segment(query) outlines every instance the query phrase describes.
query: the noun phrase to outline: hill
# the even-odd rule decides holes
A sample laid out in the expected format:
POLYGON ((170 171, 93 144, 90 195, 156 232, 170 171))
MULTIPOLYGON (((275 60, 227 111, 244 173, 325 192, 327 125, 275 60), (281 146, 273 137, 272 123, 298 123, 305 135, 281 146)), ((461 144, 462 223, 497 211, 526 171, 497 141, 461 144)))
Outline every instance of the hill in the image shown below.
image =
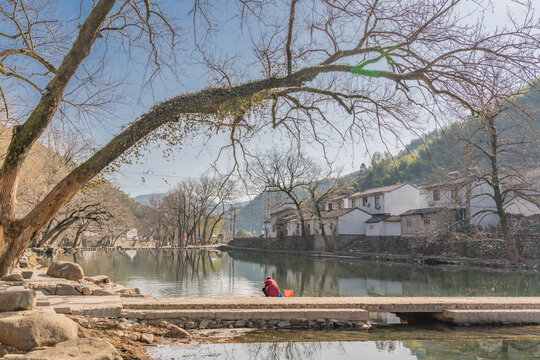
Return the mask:
MULTIPOLYGON (((63 244, 69 246, 77 236, 84 238, 84 234, 90 234, 97 239, 125 233, 129 228, 138 227, 138 223, 131 210, 129 196, 106 180, 100 179, 93 181, 76 195, 53 219, 42 232, 43 237, 49 237, 50 241, 57 245, 63 244)), ((68 174, 75 164, 71 161, 69 156, 65 156, 37 141, 30 151, 27 159, 22 167, 17 196, 16 217, 22 217, 38 204, 53 187, 59 181, 68 174)), ((3 161, 11 136, 11 129, 7 128, 0 132, 0 162, 3 161)))

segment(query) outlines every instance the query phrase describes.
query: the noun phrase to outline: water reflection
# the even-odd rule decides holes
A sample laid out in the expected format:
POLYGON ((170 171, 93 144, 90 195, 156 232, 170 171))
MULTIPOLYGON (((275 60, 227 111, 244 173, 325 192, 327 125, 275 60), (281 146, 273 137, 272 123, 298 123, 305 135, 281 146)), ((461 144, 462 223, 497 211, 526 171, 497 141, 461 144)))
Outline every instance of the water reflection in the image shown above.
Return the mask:
POLYGON ((381 341, 346 342, 283 342, 261 343, 211 344, 207 344, 195 347, 188 347, 180 345, 161 345, 148 350, 149 355, 156 359, 198 359, 202 358, 219 360, 226 359, 249 360, 279 360, 283 359, 294 360, 311 359, 316 360, 367 359, 376 360, 380 359, 391 360, 426 360, 430 359, 445 360, 478 360, 483 359, 522 360, 540 359, 540 340, 468 340, 452 341, 430 340, 398 341, 385 340, 381 341))
POLYGON ((540 296, 540 276, 538 272, 507 271, 476 268, 444 267, 432 267, 404 264, 379 263, 350 259, 315 258, 251 251, 236 251, 226 252, 202 250, 149 250, 118 250, 84 251, 75 254, 58 256, 59 260, 75 261, 81 264, 88 275, 107 274, 116 282, 132 287, 139 287, 143 292, 163 296, 258 296, 265 277, 270 274, 277 280, 281 288, 295 289, 295 296, 540 296))

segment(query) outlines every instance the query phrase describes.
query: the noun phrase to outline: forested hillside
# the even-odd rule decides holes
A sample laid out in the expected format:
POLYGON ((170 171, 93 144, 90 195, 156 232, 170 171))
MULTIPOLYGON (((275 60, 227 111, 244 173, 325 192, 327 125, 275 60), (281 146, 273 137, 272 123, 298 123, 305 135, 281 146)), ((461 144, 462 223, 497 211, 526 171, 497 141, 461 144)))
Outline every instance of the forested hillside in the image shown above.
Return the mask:
MULTIPOLYGON (((137 227, 139 223, 132 210, 132 202, 124 192, 104 179, 94 182, 79 192, 52 220, 43 230, 40 236, 35 240, 34 245, 47 246, 55 245, 70 246, 76 243, 80 245, 84 239, 85 234, 90 236, 95 243, 101 240, 109 241, 125 234, 130 228, 137 227)), ((23 166, 17 197, 18 201, 16 214, 20 217, 25 215, 33 207, 44 198, 56 182, 68 174, 70 169, 75 165, 69 153, 63 154, 38 142, 31 150, 28 159, 23 166)), ((11 134, 11 129, 7 128, 0 132, 0 160, 3 160, 11 134)))

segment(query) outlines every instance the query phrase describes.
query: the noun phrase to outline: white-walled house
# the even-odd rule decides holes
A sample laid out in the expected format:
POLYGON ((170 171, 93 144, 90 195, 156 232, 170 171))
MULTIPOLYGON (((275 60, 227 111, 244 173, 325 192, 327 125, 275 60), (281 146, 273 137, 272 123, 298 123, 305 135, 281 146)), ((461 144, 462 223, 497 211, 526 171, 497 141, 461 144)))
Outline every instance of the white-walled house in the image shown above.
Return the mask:
POLYGON ((330 211, 342 209, 350 208, 349 204, 348 199, 350 195, 341 195, 331 199, 325 203, 325 211, 330 211))
MULTIPOLYGON (((350 208, 348 209, 342 209, 326 212, 322 214, 324 225, 325 235, 366 235, 366 221, 372 217, 371 214, 363 210, 356 208, 350 208)), ((317 235, 321 234, 320 229, 317 235)))
POLYGON ((264 236, 268 238, 272 238, 279 237, 288 233, 287 228, 287 221, 290 216, 297 211, 293 208, 286 208, 274 212, 269 214, 269 218, 265 220, 264 225, 264 236))
POLYGON ((349 207, 357 207, 360 209, 372 214, 387 214, 396 216, 408 210, 421 207, 421 203, 420 190, 414 186, 404 183, 369 189, 365 191, 356 193, 348 197, 349 207))
MULTIPOLYGON (((471 224, 479 226, 495 226, 499 224, 499 217, 494 213, 496 209, 495 201, 491 195, 494 191, 485 181, 472 178, 462 177, 454 177, 439 183, 424 186, 421 192, 423 201, 426 206, 432 208, 442 208, 455 209, 458 215, 458 219, 465 221, 467 218, 471 224)), ((528 216, 540 214, 540 207, 534 203, 521 196, 511 193, 506 196, 509 200, 506 205, 505 211, 509 214, 528 216)), ((530 193, 539 194, 538 185, 538 179, 535 179, 531 182, 538 188, 530 190, 530 193)), ((504 183, 500 185, 504 189, 504 183)))

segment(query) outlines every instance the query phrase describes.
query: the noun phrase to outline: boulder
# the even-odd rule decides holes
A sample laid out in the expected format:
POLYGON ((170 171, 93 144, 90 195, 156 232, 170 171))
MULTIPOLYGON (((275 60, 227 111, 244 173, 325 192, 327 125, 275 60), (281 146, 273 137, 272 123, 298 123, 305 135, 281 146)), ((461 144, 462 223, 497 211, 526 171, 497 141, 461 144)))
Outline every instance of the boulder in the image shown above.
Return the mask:
POLYGON ((93 295, 98 296, 113 296, 118 295, 116 292, 108 290, 102 289, 96 289, 93 291, 93 295))
POLYGON ((97 276, 87 277, 84 279, 95 284, 101 284, 108 283, 110 282, 110 278, 106 275, 95 275, 97 276))
POLYGON ((1 280, 4 281, 10 282, 17 281, 23 281, 23 279, 24 279, 22 275, 18 273, 12 273, 14 274, 9 274, 2 277, 1 280))
POLYGON ((19 267, 22 268, 27 268, 29 267, 29 263, 28 260, 21 259, 19 262, 19 267))
POLYGON ((190 338, 191 336, 187 331, 180 327, 172 324, 170 324, 166 327, 169 331, 169 336, 175 337, 190 338))
POLYGON ((140 340, 141 341, 150 344, 154 342, 154 336, 151 334, 145 333, 141 335, 140 340))
POLYGON ((81 339, 68 341, 60 343, 51 348, 33 351, 26 354, 8 355, 5 357, 6 359, 51 360, 63 359, 82 360, 121 360, 122 358, 114 347, 108 342, 98 338, 83 338, 81 339))
POLYGON ((33 271, 31 270, 27 270, 29 271, 22 271, 21 274, 24 279, 31 279, 33 275, 33 271))
POLYGON ((53 277, 62 278, 69 280, 79 280, 84 278, 84 273, 82 267, 78 264, 70 262, 59 261, 52 264, 49 268, 46 274, 53 277))
POLYGON ((23 351, 28 351, 36 347, 49 346, 53 346, 61 342, 78 339, 78 327, 76 323, 63 315, 45 311, 26 311, 24 312, 13 312, 0 314, 0 343, 10 346, 23 351))
POLYGON ((56 295, 81 295, 81 294, 77 289, 70 285, 66 284, 57 284, 55 292, 56 295))
POLYGON ((141 293, 139 288, 126 288, 124 289, 118 290, 117 293, 125 295, 138 295, 141 293))
POLYGON ((91 288, 89 287, 82 287, 82 294, 88 296, 88 295, 92 295, 93 292, 91 288))
POLYGON ((28 289, 23 289, 19 290, 0 290, 0 312, 9 311, 24 310, 28 310, 34 308, 36 304, 36 295, 35 291, 28 289))

